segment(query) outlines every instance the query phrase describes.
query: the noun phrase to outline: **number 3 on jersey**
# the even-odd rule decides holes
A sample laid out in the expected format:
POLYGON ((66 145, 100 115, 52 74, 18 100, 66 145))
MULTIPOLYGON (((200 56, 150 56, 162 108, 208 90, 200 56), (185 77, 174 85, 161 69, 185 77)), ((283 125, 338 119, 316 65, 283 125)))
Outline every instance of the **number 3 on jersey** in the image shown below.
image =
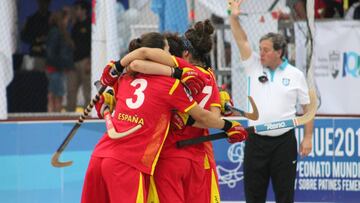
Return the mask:
POLYGON ((131 109, 136 109, 140 107, 143 104, 145 97, 144 93, 143 93, 147 86, 147 81, 144 79, 134 79, 136 80, 132 81, 130 85, 134 87, 137 87, 134 92, 135 97, 136 97, 135 99, 131 98, 127 98, 126 101, 127 106, 131 109), (133 101, 134 100, 136 101, 133 101))

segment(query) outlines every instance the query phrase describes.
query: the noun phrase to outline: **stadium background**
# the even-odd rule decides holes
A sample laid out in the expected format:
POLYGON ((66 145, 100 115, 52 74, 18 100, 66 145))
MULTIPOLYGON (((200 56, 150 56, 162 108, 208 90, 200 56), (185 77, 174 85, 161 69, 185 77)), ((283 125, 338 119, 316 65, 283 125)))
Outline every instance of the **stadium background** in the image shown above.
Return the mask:
MULTIPOLYGON (((89 119, 80 129, 62 156, 62 160, 74 160, 75 164, 69 168, 57 169, 50 166, 50 158, 67 134, 81 112, 46 113, 46 99, 47 83, 45 75, 31 71, 31 67, 23 61, 28 47, 20 41, 18 33, 26 18, 36 10, 35 0, 6 0, 0 5, 1 64, 0 74, 1 82, 1 118, 8 119, 0 122, 0 161, 3 166, 0 170, 0 202, 79 202, 83 178, 91 151, 104 130, 103 120, 89 119)), ((343 36, 340 31, 332 34, 343 43, 334 43, 334 38, 324 42, 332 44, 324 53, 329 59, 328 63, 321 63, 321 42, 315 52, 317 59, 314 72, 319 74, 319 80, 315 80, 322 106, 316 119, 314 133, 314 149, 310 156, 298 161, 298 176, 296 184, 296 202, 357 202, 360 198, 360 166, 357 162, 360 156, 360 111, 358 105, 360 94, 355 89, 359 86, 360 64, 360 51, 356 44, 360 44, 359 22, 345 22, 334 20, 328 22, 317 22, 319 29, 327 23, 334 28, 338 27, 346 31, 345 27, 355 28, 354 36, 350 35, 343 36), (324 65, 328 73, 332 69, 343 71, 341 80, 335 77, 321 78, 324 65), (345 59, 329 60, 344 57, 347 53, 355 58, 348 62, 353 68, 344 68, 345 59), (354 74, 346 77, 346 73, 353 70, 354 74), (339 92, 333 87, 340 84, 339 92)), ((129 40, 149 31, 158 31, 162 20, 151 10, 152 0, 125 1, 121 3, 113 0, 92 0, 93 11, 92 60, 92 81, 98 80, 103 66, 111 59, 117 59, 124 54, 129 40)), ((211 57, 216 71, 219 86, 223 86, 231 92, 236 106, 250 111, 246 100, 247 90, 247 80, 242 71, 238 51, 232 38, 226 18, 226 1, 212 0, 188 0, 182 4, 177 0, 167 0, 163 5, 166 9, 175 10, 168 16, 188 25, 196 21, 211 18, 216 26, 216 45, 211 57), (180 20, 174 13, 188 17, 180 20)), ((288 58, 305 72, 308 66, 307 43, 311 37, 319 41, 325 36, 310 36, 305 22, 294 23, 293 19, 279 20, 278 10, 292 15, 292 10, 288 8, 284 0, 267 0, 257 1, 247 0, 244 4, 244 13, 241 17, 241 21, 248 33, 254 49, 257 50, 257 43, 260 36, 268 31, 283 32, 289 41, 288 58)), ((230 145, 223 141, 214 142, 221 188, 221 197, 223 201, 234 202, 244 201, 242 181, 242 158, 243 148, 242 144, 230 145)), ((49 10, 56 10, 65 5, 72 5, 74 0, 59 1, 53 0, 49 10)), ((85 106, 79 93, 78 107, 85 106)), ((301 139, 302 131, 300 127, 297 131, 297 138, 301 139)), ((270 191, 268 201, 275 201, 270 191)), ((94 88, 91 95, 96 95, 94 88)), ((247 121, 241 120, 245 126, 247 121)))

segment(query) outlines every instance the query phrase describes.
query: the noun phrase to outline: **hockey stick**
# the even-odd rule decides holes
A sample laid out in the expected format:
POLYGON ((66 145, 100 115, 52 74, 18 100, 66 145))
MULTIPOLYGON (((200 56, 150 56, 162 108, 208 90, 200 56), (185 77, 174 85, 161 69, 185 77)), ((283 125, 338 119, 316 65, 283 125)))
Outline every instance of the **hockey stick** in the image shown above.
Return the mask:
MULTIPOLYGON (((81 125, 86 117, 90 113, 96 102, 98 102, 102 93, 106 90, 106 86, 100 86, 102 87, 98 88, 98 92, 84 110, 83 114, 80 116, 77 122, 68 134, 66 138, 65 138, 63 142, 57 150, 53 155, 51 160, 51 164, 55 167, 64 167, 72 165, 73 161, 62 162, 58 161, 61 154, 74 136, 78 129, 81 125)), ((114 77, 117 77, 122 73, 123 69, 122 64, 121 66, 120 61, 118 61, 111 64, 110 74, 114 77)))
POLYGON ((248 98, 251 104, 253 111, 252 113, 246 112, 242 110, 227 104, 226 104, 225 108, 228 109, 229 109, 234 112, 234 111, 239 113, 240 115, 241 116, 242 116, 251 120, 257 120, 259 116, 258 110, 256 105, 252 97, 250 96, 248 96, 248 98))
POLYGON ((117 132, 115 128, 111 119, 111 115, 108 109, 106 109, 104 113, 104 117, 106 124, 107 132, 108 136, 112 139, 118 139, 126 136, 138 130, 143 126, 139 124, 132 128, 124 132, 117 132))
MULTIPOLYGON (((246 130, 248 134, 252 134, 262 132, 279 129, 286 128, 293 128, 298 126, 303 125, 311 121, 314 117, 316 113, 317 107, 317 102, 316 93, 314 89, 310 90, 309 89, 310 102, 308 110, 303 116, 297 117, 293 119, 290 119, 268 123, 247 127, 246 130)), ((205 136, 200 136, 195 138, 184 140, 178 141, 177 143, 177 147, 180 148, 189 145, 198 144, 203 142, 221 139, 228 138, 227 134, 225 132, 222 132, 211 135, 205 136)))
MULTIPOLYGON (((109 108, 106 108, 104 111, 104 117, 106 125, 107 131, 108 136, 112 139, 118 139, 122 137, 126 136, 138 130, 143 126, 139 124, 132 128, 124 132, 117 132, 115 128, 111 119, 111 113, 109 112, 109 108)), ((94 84, 98 90, 102 88, 100 81, 96 81, 94 84)))
POLYGON ((62 162, 59 161, 59 158, 61 154, 64 150, 68 144, 74 136, 78 129, 81 125, 86 117, 91 111, 91 110, 95 104, 100 98, 100 95, 105 91, 106 87, 107 86, 102 86, 98 91, 98 92, 95 97, 91 100, 90 104, 88 104, 83 113, 79 118, 77 122, 68 134, 67 136, 62 143, 55 153, 53 155, 51 160, 51 164, 55 167, 64 167, 72 165, 73 162, 72 161, 62 162))

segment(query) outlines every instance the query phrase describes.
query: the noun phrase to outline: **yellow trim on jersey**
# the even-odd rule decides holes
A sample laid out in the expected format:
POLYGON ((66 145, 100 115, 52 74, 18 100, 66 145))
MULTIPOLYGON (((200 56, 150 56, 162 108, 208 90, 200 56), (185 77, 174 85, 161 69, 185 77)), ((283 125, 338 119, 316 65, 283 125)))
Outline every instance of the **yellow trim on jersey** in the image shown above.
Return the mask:
POLYGON ((210 165, 209 160, 207 154, 205 154, 204 159, 204 169, 210 169, 210 165))
POLYGON ((195 102, 183 111, 186 113, 191 109, 198 103, 195 102))
POLYGON ((212 103, 209 105, 213 107, 217 107, 221 108, 221 105, 217 103, 212 103))
POLYGON ((176 89, 179 85, 180 81, 176 79, 174 83, 169 92, 169 95, 172 95, 176 89))
POLYGON ((211 169, 211 194, 210 203, 220 203, 220 197, 219 190, 215 174, 213 169, 211 169))
POLYGON ((138 191, 136 201, 136 203, 143 203, 145 202, 144 199, 143 182, 143 176, 141 172, 140 171, 139 178, 138 191))
POLYGON ((203 68, 199 66, 194 66, 202 72, 208 75, 213 75, 207 70, 206 70, 203 68))
MULTIPOLYGON (((181 82, 184 83, 188 80, 195 77, 194 75, 189 75, 189 76, 182 78, 181 77, 181 82)), ((194 70, 191 68, 185 67, 181 70, 183 70, 183 75, 185 73, 194 70)))
POLYGON ((147 203, 160 203, 156 186, 155 181, 153 176, 150 176, 150 181, 148 194, 148 198, 147 203))
POLYGON ((179 65, 179 64, 175 56, 172 55, 172 58, 177 68, 179 65))
POLYGON ((212 68, 208 68, 207 71, 215 78, 216 78, 212 68))
POLYGON ((154 173, 155 167, 157 163, 159 156, 163 146, 168 134, 170 127, 170 120, 167 125, 167 126, 164 138, 158 151, 153 162, 151 172, 150 174, 153 175, 154 173))

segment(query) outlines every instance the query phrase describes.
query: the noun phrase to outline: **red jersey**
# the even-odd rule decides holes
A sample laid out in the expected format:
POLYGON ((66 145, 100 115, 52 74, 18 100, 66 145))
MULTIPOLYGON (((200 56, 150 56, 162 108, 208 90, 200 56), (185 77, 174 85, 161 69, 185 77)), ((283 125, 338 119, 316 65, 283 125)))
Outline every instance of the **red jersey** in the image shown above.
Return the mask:
MULTIPOLYGON (((203 129, 189 126, 184 129, 180 130, 170 130, 169 135, 166 140, 162 151, 160 156, 164 158, 169 157, 179 157, 188 158, 197 161, 204 161, 205 154, 212 152, 212 147, 211 143, 207 143, 195 145, 192 145, 182 149, 178 149, 176 146, 176 142, 180 140, 188 139, 202 135, 208 135, 208 129, 203 129)), ((210 79, 203 89, 202 92, 195 96, 194 95, 194 100, 197 101, 200 106, 209 111, 211 106, 218 107, 220 108, 220 98, 219 91, 217 86, 215 77, 211 69, 206 70, 200 67, 195 67, 199 71, 203 74, 207 74, 210 79)), ((177 63, 178 67, 184 67, 189 66, 194 67, 181 58, 175 58, 177 63)), ((209 158, 213 158, 213 154, 208 154, 209 158)), ((215 160, 210 160, 211 163, 215 160)))
POLYGON ((179 83, 181 82, 170 77, 138 74, 134 77, 124 74, 118 81, 114 88, 116 93, 115 97, 117 102, 112 120, 117 132, 123 132, 139 124, 144 125, 139 130, 129 135, 119 139, 110 139, 106 132, 94 149, 93 156, 100 157, 110 157, 116 159, 132 166, 145 173, 152 175, 161 149, 168 132, 171 116, 171 111, 176 109, 185 113, 197 103, 185 92, 185 88, 179 83))

